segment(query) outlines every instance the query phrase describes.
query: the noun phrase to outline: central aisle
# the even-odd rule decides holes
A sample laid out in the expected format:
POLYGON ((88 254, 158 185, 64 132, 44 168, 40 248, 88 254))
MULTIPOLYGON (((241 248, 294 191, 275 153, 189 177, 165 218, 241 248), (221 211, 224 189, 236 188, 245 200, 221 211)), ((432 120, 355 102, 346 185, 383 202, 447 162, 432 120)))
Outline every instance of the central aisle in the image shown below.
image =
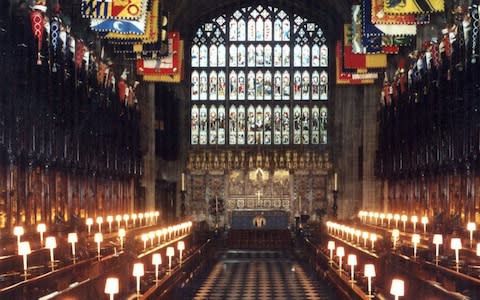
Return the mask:
POLYGON ((334 299, 329 296, 327 287, 322 283, 308 276, 303 267, 286 252, 280 251, 257 251, 231 250, 226 252, 222 259, 216 263, 208 276, 193 295, 193 299, 200 300, 240 299, 244 300, 249 299, 279 299, 334 299))

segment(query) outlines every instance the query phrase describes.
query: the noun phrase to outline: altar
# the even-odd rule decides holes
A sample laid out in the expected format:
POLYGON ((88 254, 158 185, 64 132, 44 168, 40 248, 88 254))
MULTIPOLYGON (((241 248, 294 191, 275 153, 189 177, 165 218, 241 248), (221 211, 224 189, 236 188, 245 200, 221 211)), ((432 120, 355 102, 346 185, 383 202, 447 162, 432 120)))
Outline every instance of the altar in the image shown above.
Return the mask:
POLYGON ((264 209, 243 209, 239 210, 231 210, 231 229, 287 229, 289 222, 289 214, 286 210, 264 209))

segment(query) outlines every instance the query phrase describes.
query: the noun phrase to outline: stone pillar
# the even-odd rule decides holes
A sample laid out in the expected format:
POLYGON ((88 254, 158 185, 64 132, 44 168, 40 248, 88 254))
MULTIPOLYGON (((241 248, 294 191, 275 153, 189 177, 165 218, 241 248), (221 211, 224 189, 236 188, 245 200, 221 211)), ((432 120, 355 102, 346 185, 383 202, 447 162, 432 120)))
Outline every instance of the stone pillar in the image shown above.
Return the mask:
POLYGON ((378 195, 376 187, 377 181, 374 173, 377 145, 377 111, 380 92, 378 88, 374 85, 364 87, 363 104, 364 109, 363 118, 363 133, 362 131, 363 139, 363 163, 362 192, 363 206, 359 208, 375 209, 379 211, 380 186, 378 195))
POLYGON ((155 210, 155 185, 156 167, 155 144, 155 83, 148 83, 145 90, 145 96, 140 103, 141 121, 141 127, 142 131, 141 136, 141 143, 144 155, 143 158, 143 175, 141 179, 141 184, 145 191, 145 210, 155 210))

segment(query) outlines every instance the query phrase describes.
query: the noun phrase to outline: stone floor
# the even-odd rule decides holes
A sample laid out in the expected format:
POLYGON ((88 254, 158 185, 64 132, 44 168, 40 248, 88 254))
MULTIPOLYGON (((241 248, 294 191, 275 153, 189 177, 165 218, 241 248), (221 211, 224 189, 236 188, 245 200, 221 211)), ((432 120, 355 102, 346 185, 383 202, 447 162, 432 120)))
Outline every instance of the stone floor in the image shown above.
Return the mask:
POLYGON ((192 286, 190 292, 184 293, 183 299, 192 298, 198 300, 205 300, 226 299, 230 300, 239 299, 245 300, 250 299, 277 299, 314 299, 318 300, 327 299, 334 299, 325 284, 313 278, 289 253, 281 251, 264 251, 230 250, 225 253, 222 259, 216 263, 211 271, 197 287, 192 286))

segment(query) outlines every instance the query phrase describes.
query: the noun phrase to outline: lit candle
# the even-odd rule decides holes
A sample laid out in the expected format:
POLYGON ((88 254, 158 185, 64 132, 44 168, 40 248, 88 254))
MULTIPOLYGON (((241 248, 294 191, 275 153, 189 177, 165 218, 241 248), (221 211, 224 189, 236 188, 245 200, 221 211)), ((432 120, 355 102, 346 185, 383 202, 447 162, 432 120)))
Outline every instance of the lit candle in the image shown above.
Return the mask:
POLYGON ((364 274, 368 279, 368 295, 371 296, 371 278, 376 276, 375 268, 373 264, 365 264, 364 269, 364 274))
POLYGON ((73 232, 68 234, 68 243, 71 243, 72 245, 72 256, 74 263, 75 261, 75 243, 79 242, 78 241, 78 236, 76 232, 73 232))
POLYGON ((109 233, 111 233, 112 229, 112 225, 111 227, 113 220, 113 216, 109 215, 108 217, 107 215, 107 221, 109 224, 109 233))
POLYGON ((415 234, 416 231, 416 224, 418 221, 418 217, 415 215, 411 217, 411 221, 413 224, 413 230, 415 234))
POLYGON ((88 228, 88 234, 92 233, 91 232, 91 227, 93 224, 93 219, 91 218, 87 218, 86 220, 86 224, 88 228))
POLYGON ((339 270, 341 273, 342 269, 342 257, 345 256, 345 252, 344 247, 337 247, 336 251, 336 255, 339 257, 339 270))
POLYGON ((98 259, 100 259, 100 252, 101 250, 100 245, 102 241, 103 243, 103 237, 102 233, 98 232, 99 233, 95 233, 94 240, 97 244, 98 259))
POLYGON ((183 172, 181 175, 181 190, 182 192, 185 191, 185 175, 183 172))
POLYGON ((182 263, 182 253, 184 249, 185 251, 185 242, 183 241, 179 241, 177 245, 177 250, 179 250, 180 254, 180 266, 182 263))
POLYGON ((399 238, 400 234, 398 229, 394 229, 392 232, 393 246, 394 250, 396 247, 396 243, 399 238))
POLYGON ((17 244, 19 245, 21 241, 20 239, 23 234, 24 236, 24 228, 21 226, 15 226, 13 231, 15 236, 17 236, 17 244))
POLYGON ((110 295, 110 300, 113 300, 114 298, 114 294, 120 293, 119 292, 119 279, 117 278, 107 278, 106 281, 104 293, 105 291, 105 293, 110 295))
POLYGON ((161 263, 162 264, 161 254, 159 253, 154 253, 152 256, 152 264, 155 265, 155 282, 158 282, 158 267, 161 263))
POLYGON ((41 246, 43 246, 43 235, 46 231, 46 225, 43 223, 41 223, 37 225, 37 231, 40 235, 40 238, 41 246))
POLYGON ((124 238, 126 235, 126 230, 123 228, 119 228, 118 235, 120 239, 121 250, 122 248, 123 250, 123 246, 124 238))
POLYGON ((141 238, 144 243, 144 251, 146 248, 147 242, 149 238, 147 234, 145 233, 141 235, 141 238))
POLYGON ((423 224, 424 230, 424 234, 426 234, 426 231, 427 227, 426 227, 428 223, 428 218, 427 216, 423 216, 421 219, 421 223, 423 224))
POLYGON ((137 295, 140 295, 140 277, 144 276, 144 267, 143 263, 135 263, 133 267, 133 276, 136 277, 136 287, 137 295))
POLYGON ((377 235, 374 233, 373 232, 370 236, 371 243, 371 247, 372 249, 370 250, 374 251, 374 244, 377 239, 377 235))
POLYGON ((96 222, 98 225, 98 232, 102 232, 101 227, 101 226, 103 222, 103 217, 99 216, 96 218, 96 222))
POLYGON ((333 251, 335 248, 335 242, 333 241, 328 241, 327 247, 330 252, 330 258, 329 262, 332 263, 333 261, 333 251))
POLYGON ((27 241, 23 242, 20 242, 18 245, 18 254, 23 256, 24 275, 26 280, 27 272, 27 267, 28 269, 27 262, 27 257, 31 252, 30 243, 27 241))
POLYGON ((355 254, 349 254, 348 257, 347 264, 351 266, 351 282, 354 282, 354 268, 357 264, 357 258, 355 254))
POLYGON ((414 258, 416 258, 417 248, 417 246, 420 242, 420 235, 418 234, 413 234, 412 237, 412 241, 414 248, 414 258))
POLYGON ((440 234, 434 234, 433 238, 433 242, 436 246, 436 259, 435 259, 438 263, 439 249, 439 245, 442 244, 443 244, 443 236, 440 234))
POLYGON ((477 230, 476 229, 476 223, 473 222, 469 222, 467 225, 467 229, 470 233, 470 248, 472 248, 473 244, 473 231, 477 230))
POLYGON ((338 176, 336 172, 334 174, 334 191, 337 191, 338 189, 338 176))
POLYGON ((404 281, 399 279, 393 279, 392 282, 390 293, 395 296, 395 300, 398 300, 400 296, 404 296, 404 281))
POLYGON ((455 251, 456 262, 457 268, 458 270, 459 258, 459 251, 462 247, 461 240, 460 238, 452 238, 451 241, 451 249, 455 251))
POLYGON ((169 258, 169 270, 171 273, 172 260, 173 255, 174 257, 174 248, 172 247, 167 247, 166 254, 169 258))
POLYGON ((56 242, 56 238, 53 236, 48 236, 46 239, 46 244, 45 248, 49 249, 50 251, 50 256, 51 260, 52 270, 54 269, 54 248, 58 247, 57 246, 56 242))

